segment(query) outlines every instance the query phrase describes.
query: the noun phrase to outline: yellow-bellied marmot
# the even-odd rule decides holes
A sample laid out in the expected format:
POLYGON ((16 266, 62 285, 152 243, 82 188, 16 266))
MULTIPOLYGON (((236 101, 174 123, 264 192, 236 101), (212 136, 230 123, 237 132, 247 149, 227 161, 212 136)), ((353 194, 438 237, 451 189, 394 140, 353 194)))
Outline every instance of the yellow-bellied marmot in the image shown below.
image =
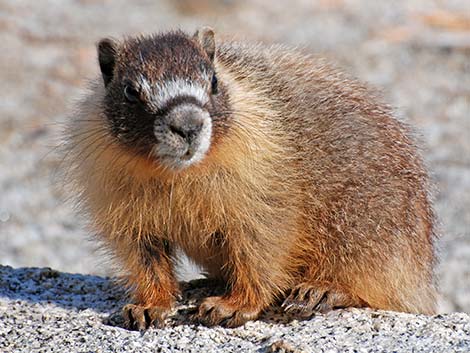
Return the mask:
POLYGON ((80 207, 88 216, 95 231, 120 264, 135 302, 123 308, 129 327, 143 329, 154 323, 161 324, 178 292, 173 259, 175 249, 180 248, 212 276, 223 279, 228 286, 225 296, 205 298, 196 315, 203 324, 236 326, 255 318, 276 299, 284 299, 284 308, 301 316, 340 307, 359 306, 420 313, 433 313, 435 309, 435 286, 433 278, 435 229, 433 214, 428 196, 427 176, 408 128, 402 123, 362 85, 310 56, 282 46, 265 46, 233 41, 216 41, 212 30, 204 27, 193 36, 178 31, 117 41, 105 38, 97 44, 102 80, 96 81, 69 124, 67 138, 69 173, 80 207))

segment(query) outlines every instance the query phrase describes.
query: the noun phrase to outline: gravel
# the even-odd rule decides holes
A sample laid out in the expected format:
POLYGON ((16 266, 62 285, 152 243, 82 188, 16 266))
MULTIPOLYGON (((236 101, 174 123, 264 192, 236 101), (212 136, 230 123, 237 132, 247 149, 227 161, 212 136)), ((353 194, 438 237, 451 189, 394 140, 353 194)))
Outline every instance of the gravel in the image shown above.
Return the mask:
POLYGON ((124 303, 125 294, 109 278, 60 272, 46 268, 15 268, 0 266, 0 351, 5 352, 242 352, 380 352, 388 351, 439 352, 468 352, 470 348, 470 316, 462 313, 429 316, 360 309, 337 310, 325 315, 318 315, 309 320, 299 321, 287 316, 275 308, 266 313, 257 321, 248 323, 237 329, 207 328, 190 322, 190 314, 198 300, 210 294, 218 293, 220 289, 203 280, 182 284, 184 289, 183 296, 163 329, 154 328, 142 333, 123 329, 119 309, 124 303))

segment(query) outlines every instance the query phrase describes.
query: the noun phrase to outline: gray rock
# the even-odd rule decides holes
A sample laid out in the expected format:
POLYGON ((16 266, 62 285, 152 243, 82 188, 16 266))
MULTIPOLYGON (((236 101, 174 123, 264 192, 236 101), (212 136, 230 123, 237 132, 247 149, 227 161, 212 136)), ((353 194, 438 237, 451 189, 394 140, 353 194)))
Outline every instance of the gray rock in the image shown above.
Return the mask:
POLYGON ((163 329, 151 329, 143 333, 123 329, 119 309, 125 302, 125 294, 111 279, 96 276, 64 273, 46 268, 15 268, 0 266, 0 352, 9 352, 201 352, 335 352, 339 351, 370 352, 397 351, 432 352, 470 352, 470 316, 463 313, 429 316, 362 309, 337 310, 325 315, 317 315, 309 320, 301 321, 287 316, 275 308, 267 312, 257 321, 248 323, 238 329, 208 328, 190 322, 190 315, 200 298, 218 293, 221 289, 205 279, 182 284, 183 296, 163 329))

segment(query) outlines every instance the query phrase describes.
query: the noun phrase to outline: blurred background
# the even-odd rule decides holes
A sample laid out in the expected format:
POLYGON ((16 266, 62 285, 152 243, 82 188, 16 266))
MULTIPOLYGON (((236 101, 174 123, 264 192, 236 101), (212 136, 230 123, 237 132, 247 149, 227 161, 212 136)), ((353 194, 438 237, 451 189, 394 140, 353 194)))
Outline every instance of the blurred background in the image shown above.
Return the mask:
POLYGON ((470 0, 410 0, 396 1, 340 0, 293 0, 289 1, 245 0, 158 1, 154 0, 119 1, 95 0, 0 0, 0 264, 16 266, 48 266, 64 271, 110 275, 110 269, 102 255, 93 252, 94 247, 80 219, 54 184, 53 175, 61 160, 52 150, 60 138, 60 122, 66 118, 88 79, 98 74, 94 45, 99 38, 180 28, 193 32, 199 25, 211 25, 218 32, 266 42, 280 42, 305 47, 311 52, 325 56, 349 73, 381 89, 388 102, 396 107, 397 113, 415 126, 422 136, 424 155, 436 186, 435 205, 441 225, 439 278, 442 296, 439 307, 442 312, 457 311, 470 312, 470 0))

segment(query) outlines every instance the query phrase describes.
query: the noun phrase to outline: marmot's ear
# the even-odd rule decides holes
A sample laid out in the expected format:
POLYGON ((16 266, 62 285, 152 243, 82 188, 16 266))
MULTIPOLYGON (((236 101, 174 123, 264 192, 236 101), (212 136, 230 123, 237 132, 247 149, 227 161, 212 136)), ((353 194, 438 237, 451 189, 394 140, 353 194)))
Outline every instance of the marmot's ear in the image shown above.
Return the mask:
POLYGON ((118 44, 113 40, 109 38, 104 38, 98 42, 97 47, 98 59, 100 68, 104 82, 106 87, 112 79, 114 70, 117 51, 118 44))
POLYGON ((215 56, 215 49, 216 51, 215 44, 214 31, 212 28, 208 27, 202 27, 196 31, 193 37, 197 40, 204 50, 208 56, 211 61, 213 61, 215 56))

